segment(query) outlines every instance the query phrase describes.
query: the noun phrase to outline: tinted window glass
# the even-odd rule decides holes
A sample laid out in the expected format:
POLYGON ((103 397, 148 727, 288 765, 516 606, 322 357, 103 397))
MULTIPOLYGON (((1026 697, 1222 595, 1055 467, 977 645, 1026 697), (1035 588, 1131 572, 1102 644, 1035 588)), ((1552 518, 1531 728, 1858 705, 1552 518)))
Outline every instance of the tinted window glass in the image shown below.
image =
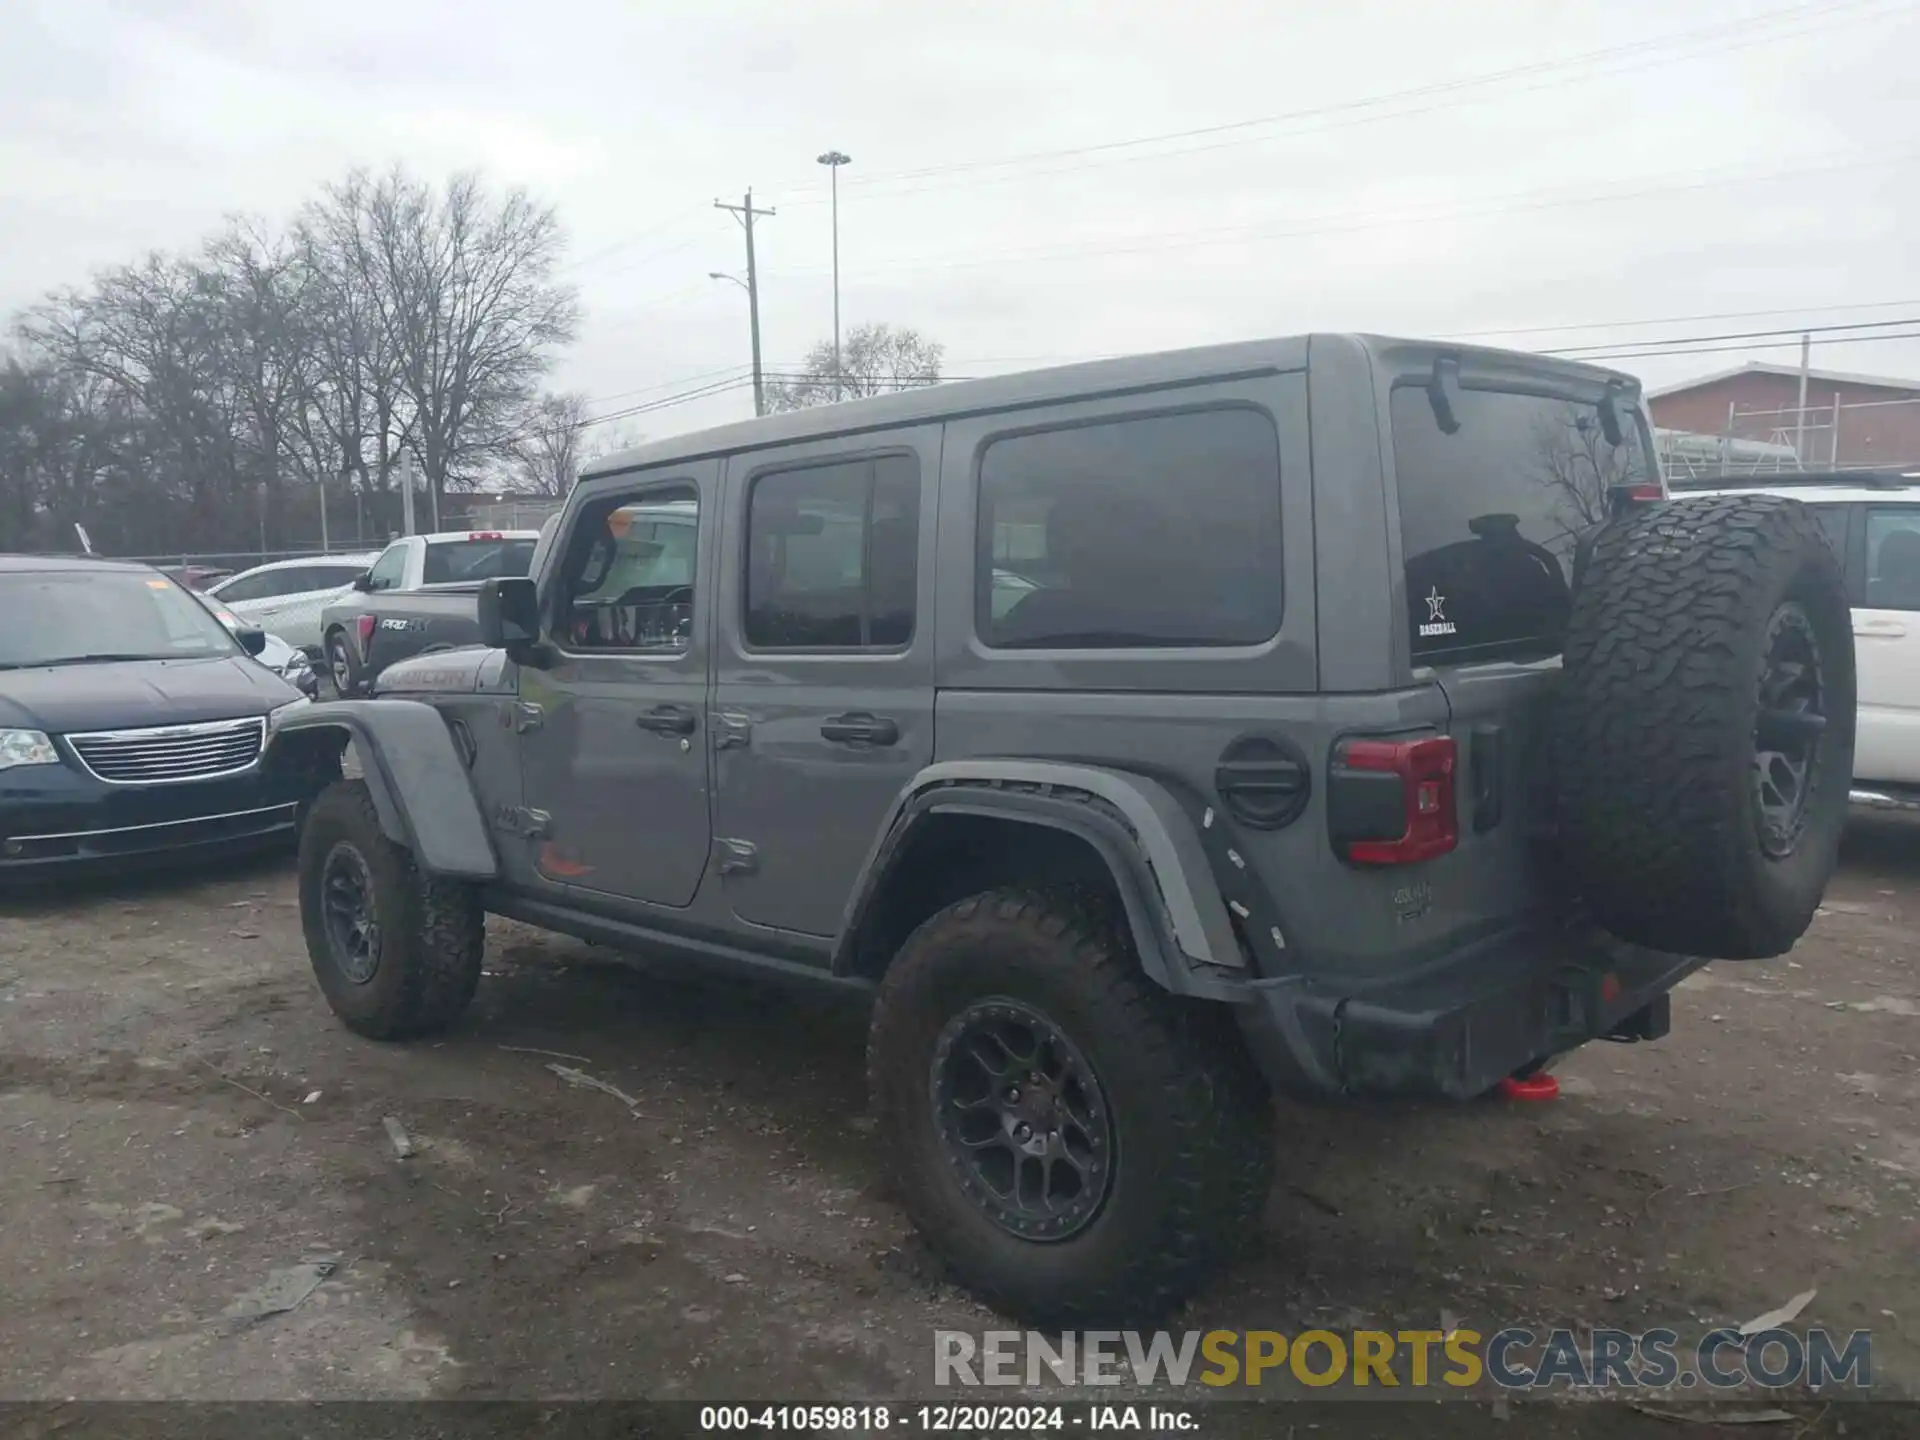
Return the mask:
POLYGON ((535 543, 532 539, 464 540, 428 544, 423 564, 423 585, 472 582, 497 577, 525 577, 528 573, 535 543))
POLYGON ((306 579, 306 588, 314 590, 336 589, 346 587, 360 571, 359 567, 349 564, 327 564, 310 567, 304 572, 306 579))
POLYGON ((148 572, 104 571, 22 572, 0 575, 0 610, 9 622, 0 628, 0 670, 116 659, 172 659, 239 654, 228 631, 202 603, 172 581, 148 572))
POLYGON ((295 567, 278 572, 279 576, 275 593, 281 596, 300 594, 319 588, 313 569, 306 567, 295 567))
POLYGON ((1271 420, 1261 412, 1240 408, 1120 420, 1002 439, 989 444, 981 461, 976 610, 977 629, 988 645, 1018 648, 1095 648, 1248 645, 1268 640, 1279 630, 1282 596, 1278 436, 1271 420))
POLYGON ((757 648, 894 648, 910 644, 915 623, 920 477, 915 456, 893 455, 763 474, 755 478, 749 501, 745 636, 757 648))
POLYGON ((1920 507, 1869 508, 1867 519, 1867 570, 1866 605, 1869 609, 1920 610, 1920 507))
POLYGON ((1828 504, 1811 507, 1821 523, 1829 543, 1844 564, 1847 548, 1847 531, 1850 506, 1843 504, 1828 504))
POLYGON ((369 571, 370 591, 381 591, 397 587, 405 577, 406 547, 403 543, 391 546, 378 558, 369 571))
POLYGON ((684 487, 672 486, 611 499, 585 512, 569 542, 565 572, 563 622, 569 646, 582 650, 638 650, 682 652, 692 644, 699 516, 696 492, 684 487))
POLYGON ((1596 406, 1509 393, 1465 389, 1460 392, 1454 434, 1442 432, 1425 388, 1403 385, 1392 392, 1390 407, 1413 656, 1420 660, 1554 654, 1559 651, 1570 609, 1569 577, 1577 537, 1606 519, 1613 487, 1653 481, 1640 435, 1630 424, 1617 448, 1605 440, 1596 406))
POLYGON ((222 601, 229 604, 263 599, 280 593, 278 572, 266 571, 257 574, 240 577, 217 586, 212 592, 222 601))

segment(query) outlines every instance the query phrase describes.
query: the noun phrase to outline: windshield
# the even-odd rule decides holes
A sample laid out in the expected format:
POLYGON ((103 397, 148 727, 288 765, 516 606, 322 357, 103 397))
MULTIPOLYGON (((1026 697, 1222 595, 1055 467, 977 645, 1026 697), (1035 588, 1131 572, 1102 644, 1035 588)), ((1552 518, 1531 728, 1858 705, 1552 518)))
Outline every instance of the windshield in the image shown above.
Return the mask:
POLYGON ((0 628, 0 670, 95 661, 200 658, 241 653, 226 629, 199 600, 163 576, 141 571, 91 570, 0 574, 0 611, 8 622, 0 628))
POLYGON ((498 577, 523 577, 528 574, 536 541, 532 539, 469 540, 430 543, 427 547, 423 562, 423 584, 429 585, 483 580, 498 577))

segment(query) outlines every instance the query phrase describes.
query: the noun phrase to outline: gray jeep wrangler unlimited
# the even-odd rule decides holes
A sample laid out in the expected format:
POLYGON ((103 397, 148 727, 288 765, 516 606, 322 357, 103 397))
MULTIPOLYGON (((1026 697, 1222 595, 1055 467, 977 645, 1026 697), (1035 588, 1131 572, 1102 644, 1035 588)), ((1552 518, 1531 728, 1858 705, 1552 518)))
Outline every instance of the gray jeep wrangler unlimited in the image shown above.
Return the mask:
POLYGON ((304 929, 319 983, 334 1011, 359 1034, 401 1040, 452 1024, 476 990, 487 912, 630 950, 869 991, 871 1096, 907 1211, 962 1281, 1006 1312, 1064 1322, 1149 1316, 1178 1302, 1257 1220, 1274 1162, 1270 1094, 1475 1096, 1589 1039, 1650 1040, 1667 1032, 1669 988, 1706 960, 1777 956, 1804 932, 1833 869, 1849 788, 1855 705, 1851 627, 1841 574, 1817 521, 1790 499, 1666 497, 1636 381, 1536 356, 1374 338, 1320 335, 1102 362, 791 413, 660 443, 595 463, 574 490, 529 579, 490 580, 481 595, 484 646, 394 665, 374 698, 318 705, 279 727, 274 748, 354 749, 364 773, 325 792, 304 824, 299 874, 304 929))

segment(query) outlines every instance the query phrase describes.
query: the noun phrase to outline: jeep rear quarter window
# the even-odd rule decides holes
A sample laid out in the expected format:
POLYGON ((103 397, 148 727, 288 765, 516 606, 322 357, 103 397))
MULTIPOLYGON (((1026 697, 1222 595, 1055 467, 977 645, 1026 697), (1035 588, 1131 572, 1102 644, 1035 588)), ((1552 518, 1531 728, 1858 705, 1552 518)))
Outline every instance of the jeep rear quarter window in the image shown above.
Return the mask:
POLYGON ((1607 442, 1595 403, 1463 387, 1455 405, 1456 431, 1443 432, 1425 386, 1404 383, 1391 391, 1390 410, 1412 654, 1416 662, 1546 657, 1559 653, 1570 610, 1572 560, 1578 536, 1606 520, 1612 488, 1652 481, 1638 424, 1628 424, 1618 447, 1607 442))
POLYGON ((988 444, 981 460, 975 590, 976 626, 986 644, 1001 648, 1108 648, 1258 645, 1279 630, 1282 606, 1279 439, 1271 418, 1251 408, 1236 407, 1136 417, 1008 437, 988 444))

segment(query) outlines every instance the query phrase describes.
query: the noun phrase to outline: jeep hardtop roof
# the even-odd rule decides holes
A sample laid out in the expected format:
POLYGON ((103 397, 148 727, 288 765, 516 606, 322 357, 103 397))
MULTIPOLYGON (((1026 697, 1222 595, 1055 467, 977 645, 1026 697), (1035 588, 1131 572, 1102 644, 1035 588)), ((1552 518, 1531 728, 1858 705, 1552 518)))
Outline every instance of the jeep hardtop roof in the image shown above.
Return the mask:
POLYGON ((1328 346, 1360 352, 1378 364, 1391 365, 1411 352, 1455 354, 1476 369, 1492 368, 1597 388, 1614 381, 1628 397, 1641 394, 1638 380, 1627 374, 1572 361, 1492 348, 1362 334, 1312 334, 1136 355, 938 385, 737 422, 664 439, 603 457, 583 467, 582 480, 739 451, 1015 408, 1246 375, 1306 369, 1311 351, 1328 346))

